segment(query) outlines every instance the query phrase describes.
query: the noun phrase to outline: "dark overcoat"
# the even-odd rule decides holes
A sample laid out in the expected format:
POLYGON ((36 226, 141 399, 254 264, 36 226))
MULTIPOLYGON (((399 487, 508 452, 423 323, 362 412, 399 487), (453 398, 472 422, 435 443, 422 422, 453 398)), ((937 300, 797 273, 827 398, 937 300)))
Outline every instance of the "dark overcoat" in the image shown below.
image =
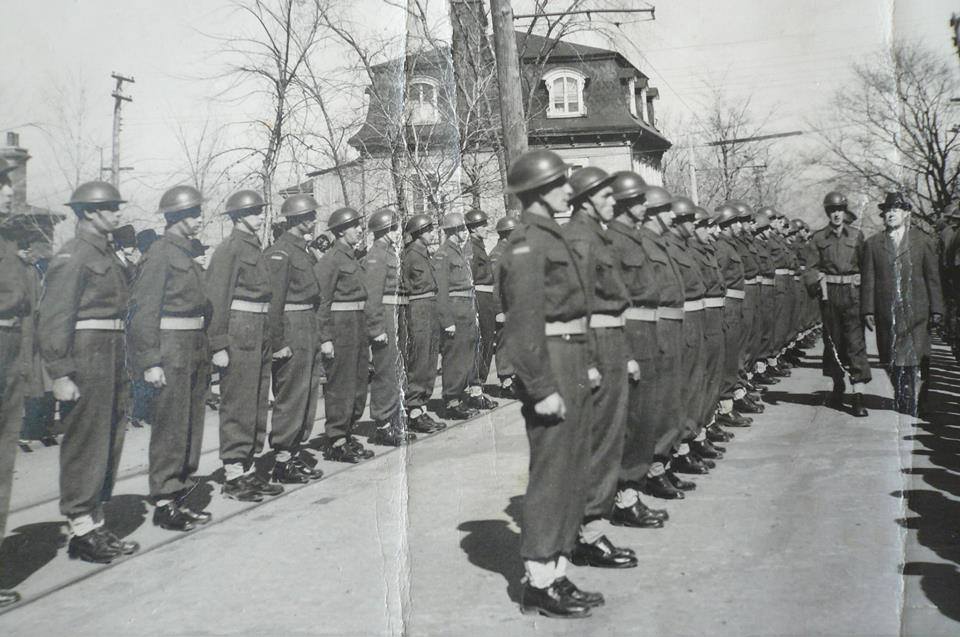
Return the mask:
POLYGON ((929 320, 932 314, 942 314, 942 297, 938 263, 936 252, 930 240, 917 230, 908 228, 898 247, 887 232, 880 232, 867 239, 862 256, 861 315, 875 315, 879 356, 882 365, 903 366, 917 366, 930 352, 929 320))

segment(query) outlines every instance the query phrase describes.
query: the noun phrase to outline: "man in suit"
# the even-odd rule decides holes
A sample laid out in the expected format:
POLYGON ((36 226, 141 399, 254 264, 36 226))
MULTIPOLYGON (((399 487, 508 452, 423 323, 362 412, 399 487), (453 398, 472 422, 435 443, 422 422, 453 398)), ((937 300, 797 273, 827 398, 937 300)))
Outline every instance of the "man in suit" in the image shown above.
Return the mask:
POLYGON ((879 206, 884 220, 884 231, 871 236, 866 242, 861 263, 862 282, 860 303, 865 325, 869 329, 876 329, 880 362, 886 369, 893 383, 895 407, 899 413, 913 415, 917 413, 916 379, 924 359, 930 356, 930 328, 940 325, 942 310, 942 295, 937 257, 931 241, 908 223, 912 206, 899 192, 889 192, 879 206))

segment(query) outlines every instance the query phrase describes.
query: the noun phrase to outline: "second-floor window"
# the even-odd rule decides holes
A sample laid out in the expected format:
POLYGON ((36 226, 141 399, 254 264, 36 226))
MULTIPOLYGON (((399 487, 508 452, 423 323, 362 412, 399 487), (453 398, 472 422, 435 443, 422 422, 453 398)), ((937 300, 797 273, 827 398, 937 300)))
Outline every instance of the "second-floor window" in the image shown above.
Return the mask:
POLYGON ((581 73, 570 69, 557 69, 544 74, 544 79, 549 95, 549 100, 547 116, 553 118, 578 117, 586 115, 586 109, 583 99, 583 92, 586 79, 581 73))
POLYGON ((431 78, 415 77, 409 86, 407 106, 408 114, 408 122, 415 125, 434 124, 438 123, 439 115, 437 106, 438 88, 436 81, 431 78))

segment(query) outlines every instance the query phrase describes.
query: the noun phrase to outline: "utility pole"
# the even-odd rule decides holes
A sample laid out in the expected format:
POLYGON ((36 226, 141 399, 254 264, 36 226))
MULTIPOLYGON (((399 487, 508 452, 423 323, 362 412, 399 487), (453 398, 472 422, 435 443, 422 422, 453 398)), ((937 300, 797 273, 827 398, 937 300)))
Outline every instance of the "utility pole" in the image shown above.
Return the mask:
MULTIPOLYGON (((520 63, 514 30, 514 18, 510 0, 491 0, 491 18, 493 31, 501 116, 501 125, 504 153, 504 174, 518 157, 527 151, 527 131, 523 108, 520 78, 520 63)), ((519 209, 516 197, 509 195, 505 199, 506 209, 519 209)))
MULTIPOLYGON (((134 77, 126 77, 113 72, 110 76, 116 80, 116 87, 112 94, 114 101, 113 130, 112 143, 111 183, 117 188, 119 188, 119 177, 121 169, 120 164, 120 141, 119 141, 121 126, 121 110, 123 102, 132 102, 132 98, 127 96, 122 93, 123 82, 134 83, 134 77)), ((124 168, 128 170, 131 168, 124 168)))

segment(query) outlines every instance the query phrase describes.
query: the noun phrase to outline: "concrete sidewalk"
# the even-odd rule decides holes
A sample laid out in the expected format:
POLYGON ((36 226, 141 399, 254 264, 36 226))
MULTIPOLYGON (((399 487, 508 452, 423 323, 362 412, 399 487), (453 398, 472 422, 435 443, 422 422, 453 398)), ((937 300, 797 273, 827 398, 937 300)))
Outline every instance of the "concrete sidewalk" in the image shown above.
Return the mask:
MULTIPOLYGON (((105 569, 70 561, 49 542, 57 516, 34 506, 15 514, 3 552, 33 566, 18 588, 34 600, 0 616, 2 634, 147 635, 207 634, 400 635, 840 635, 957 634, 960 626, 942 598, 957 599, 956 542, 942 526, 958 513, 955 446, 960 448, 960 434, 942 433, 960 422, 924 425, 895 415, 885 405, 891 388, 881 372, 869 386, 871 417, 863 420, 818 405, 827 384, 812 360, 770 391, 771 404, 750 429, 738 429, 725 458, 685 501, 666 503, 672 517, 663 530, 609 529, 612 540, 636 548, 641 567, 626 571, 574 569, 570 577, 584 588, 605 592, 607 604, 587 620, 569 622, 521 616, 514 602, 520 579, 518 511, 526 480, 527 444, 516 403, 444 433, 345 470, 255 507, 230 510, 214 495, 218 523, 184 536, 153 529, 140 495, 121 495, 109 517, 145 544, 145 552, 105 569), (916 458, 928 458, 939 473, 917 472, 916 458), (929 456, 915 453, 936 446, 929 456), (917 512, 925 523, 910 522, 917 512)), ((956 400, 940 392, 938 407, 958 413, 956 400)), ((131 481, 119 493, 144 493, 131 481)), ((951 364, 940 377, 959 374, 951 364)))

